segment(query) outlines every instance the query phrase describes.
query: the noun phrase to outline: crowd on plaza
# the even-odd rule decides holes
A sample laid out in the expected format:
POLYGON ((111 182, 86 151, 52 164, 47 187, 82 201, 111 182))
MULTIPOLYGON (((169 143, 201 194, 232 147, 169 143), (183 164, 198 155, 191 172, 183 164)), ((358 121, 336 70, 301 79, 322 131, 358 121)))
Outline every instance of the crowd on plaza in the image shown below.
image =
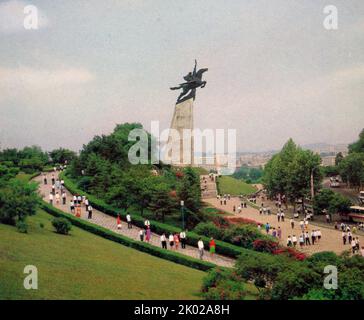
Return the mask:
MULTIPOLYGON (((313 220, 313 214, 305 207, 304 211, 302 211, 304 217, 300 219, 301 213, 301 208, 298 208, 293 214, 289 221, 292 233, 287 236, 286 243, 287 247, 298 247, 303 248, 306 246, 319 245, 323 235, 319 228, 309 230, 309 221, 313 220), (299 226, 299 234, 293 232, 297 222, 299 226)), ((342 231, 342 240, 344 245, 350 245, 353 254, 360 252, 360 244, 359 237, 352 236, 359 230, 364 229, 364 224, 362 223, 352 227, 343 223, 336 223, 334 228, 342 231)), ((263 230, 268 234, 282 241, 282 230, 280 226, 274 227, 268 222, 263 224, 258 223, 258 229, 263 230)), ((282 207, 282 203, 285 199, 276 199, 275 204, 275 208, 278 224, 285 221, 285 213, 282 207)), ((259 208, 259 215, 272 215, 272 209, 264 204, 265 197, 261 196, 260 198, 262 202, 259 208)), ((239 206, 233 205, 232 211, 235 212, 241 213, 243 209, 247 207, 247 201, 245 201, 243 196, 239 196, 240 202, 239 206)), ((217 195, 217 200, 220 201, 220 206, 226 206, 231 198, 230 194, 225 194, 223 195, 217 195)), ((331 224, 331 216, 326 212, 322 212, 325 214, 326 222, 331 224)), ((249 199, 250 202, 256 203, 256 196, 252 199, 249 199)))

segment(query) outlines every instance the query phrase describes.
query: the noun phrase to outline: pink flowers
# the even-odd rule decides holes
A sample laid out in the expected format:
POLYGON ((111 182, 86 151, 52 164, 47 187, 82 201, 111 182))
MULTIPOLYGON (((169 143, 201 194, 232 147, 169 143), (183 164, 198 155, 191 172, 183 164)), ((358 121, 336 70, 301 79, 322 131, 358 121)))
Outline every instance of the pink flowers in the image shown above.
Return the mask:
POLYGON ((279 248, 273 251, 272 253, 276 255, 283 254, 287 254, 288 256, 300 261, 302 261, 306 259, 307 257, 305 254, 298 251, 296 249, 287 247, 288 248, 279 248))

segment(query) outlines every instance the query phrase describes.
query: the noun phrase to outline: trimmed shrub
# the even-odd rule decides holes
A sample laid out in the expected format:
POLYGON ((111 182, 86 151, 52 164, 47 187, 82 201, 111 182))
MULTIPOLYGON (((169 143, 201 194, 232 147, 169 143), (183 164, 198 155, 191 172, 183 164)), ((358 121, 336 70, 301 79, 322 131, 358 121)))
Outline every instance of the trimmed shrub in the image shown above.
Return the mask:
POLYGON ((52 224, 56 230, 57 233, 65 235, 68 235, 70 230, 71 230, 72 225, 70 221, 65 218, 59 217, 60 218, 55 218, 52 220, 52 224))
POLYGON ((28 233, 28 226, 25 221, 21 220, 18 220, 16 224, 17 230, 21 233, 28 233))

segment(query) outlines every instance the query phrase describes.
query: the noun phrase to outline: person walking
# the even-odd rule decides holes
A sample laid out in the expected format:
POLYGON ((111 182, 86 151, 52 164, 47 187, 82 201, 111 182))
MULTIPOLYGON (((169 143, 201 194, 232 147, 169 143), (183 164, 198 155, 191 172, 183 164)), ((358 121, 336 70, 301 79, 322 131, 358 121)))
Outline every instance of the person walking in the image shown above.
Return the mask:
POLYGON ((167 240, 165 234, 163 233, 160 238, 161 244, 163 249, 167 249, 167 240))
POLYGON ((117 217, 117 229, 119 229, 119 231, 122 227, 120 214, 118 214, 117 217))
POLYGON ((213 237, 211 237, 209 244, 210 254, 212 258, 216 250, 216 244, 213 237))
POLYGON ((304 238, 304 234, 301 234, 299 237, 299 244, 301 248, 304 246, 304 242, 305 242, 304 238))
POLYGON ((128 213, 126 216, 127 223, 128 227, 128 229, 131 229, 132 228, 132 224, 131 215, 128 213))
POLYGON ((52 206, 53 204, 53 203, 54 197, 53 199, 53 194, 54 193, 50 192, 49 197, 49 202, 52 206))
POLYGON ((316 231, 316 237, 318 244, 320 242, 322 235, 321 230, 319 229, 317 230, 316 231))
POLYGON ((174 239, 175 249, 178 250, 180 239, 179 240, 179 236, 176 232, 174 235, 174 239))
POLYGON ((302 219, 299 224, 300 224, 301 231, 303 232, 304 230, 304 222, 302 219))
POLYGON ((65 205, 66 205, 66 198, 67 196, 65 192, 63 190, 62 197, 62 204, 65 205))
POLYGON ((290 221, 291 229, 294 229, 294 224, 295 226, 294 221, 291 217, 290 221))
POLYGON ((56 192, 55 198, 57 206, 58 204, 59 206, 60 200, 60 196, 58 192, 56 192))
POLYGON ((47 181, 48 182, 46 174, 44 174, 43 177, 44 185, 47 185, 47 181))
POLYGON ((352 235, 350 231, 348 231, 347 234, 348 242, 351 243, 352 239, 352 235))
POLYGON ((201 238, 199 238, 197 245, 198 245, 199 257, 202 261, 203 258, 204 252, 204 244, 201 238))
POLYGON ((306 231, 305 236, 305 245, 311 245, 310 241, 310 237, 308 231, 306 231))
POLYGON ((352 254, 355 254, 356 252, 356 246, 357 248, 356 244, 355 239, 352 239, 351 244, 352 250, 352 254))
POLYGON ((281 240, 282 235, 282 231, 280 227, 281 226, 278 226, 277 235, 277 237, 281 240))
POLYGON ((144 242, 142 241, 144 241, 144 237, 145 231, 142 229, 140 229, 139 233, 140 241, 144 242))
POLYGON ((144 223, 145 229, 150 228, 150 222, 147 218, 144 223))
POLYGON ((169 235, 169 239, 170 249, 173 249, 174 243, 174 236, 172 233, 169 235))
POLYGON ((149 225, 146 230, 146 235, 145 239, 148 243, 151 239, 151 230, 149 225))
POLYGON ((292 246, 292 239, 290 235, 287 237, 287 246, 290 247, 292 246))
POLYGON ((312 229, 311 234, 312 245, 314 245, 316 240, 315 230, 313 230, 312 229))
POLYGON ((268 222, 265 224, 265 229, 267 234, 268 234, 270 230, 270 226, 268 222))
POLYGON ((74 213, 74 209, 75 209, 73 200, 71 198, 70 203, 70 209, 71 213, 74 213))
POLYGON ((296 247, 297 243, 297 239, 296 235, 293 235, 292 238, 292 242, 294 247, 296 247))
POLYGON ((185 249, 186 247, 186 239, 187 241, 186 237, 186 233, 185 231, 181 231, 180 234, 181 245, 182 249, 185 249))
POLYGON ((88 214, 88 219, 92 219, 92 217, 93 209, 91 205, 90 204, 87 208, 88 214))
POLYGON ((346 234, 343 230, 342 235, 343 245, 346 245, 347 239, 346 234))

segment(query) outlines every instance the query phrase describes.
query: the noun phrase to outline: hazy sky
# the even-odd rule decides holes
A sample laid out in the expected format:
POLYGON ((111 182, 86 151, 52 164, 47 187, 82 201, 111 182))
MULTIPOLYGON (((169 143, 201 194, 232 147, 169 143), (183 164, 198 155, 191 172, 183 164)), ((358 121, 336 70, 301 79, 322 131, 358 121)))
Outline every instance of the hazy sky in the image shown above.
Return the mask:
POLYGON ((192 69, 196 57, 200 67, 209 67, 209 72, 204 74, 208 86, 198 91, 195 103, 195 128, 237 128, 238 151, 277 149, 290 137, 300 144, 320 142, 343 143, 354 141, 364 125, 364 0, 327 1, 311 0, 239 0, 202 0, 132 0, 0 1, 0 147, 38 144, 47 150, 61 146, 77 150, 95 135, 111 132, 116 123, 140 122, 149 130, 151 120, 160 120, 162 128, 169 127, 177 94, 168 88, 182 82, 182 76, 192 69), (23 7, 31 3, 38 8, 41 16, 39 30, 26 30, 23 26, 23 7), (323 8, 330 3, 338 7, 338 30, 325 30, 323 8))

